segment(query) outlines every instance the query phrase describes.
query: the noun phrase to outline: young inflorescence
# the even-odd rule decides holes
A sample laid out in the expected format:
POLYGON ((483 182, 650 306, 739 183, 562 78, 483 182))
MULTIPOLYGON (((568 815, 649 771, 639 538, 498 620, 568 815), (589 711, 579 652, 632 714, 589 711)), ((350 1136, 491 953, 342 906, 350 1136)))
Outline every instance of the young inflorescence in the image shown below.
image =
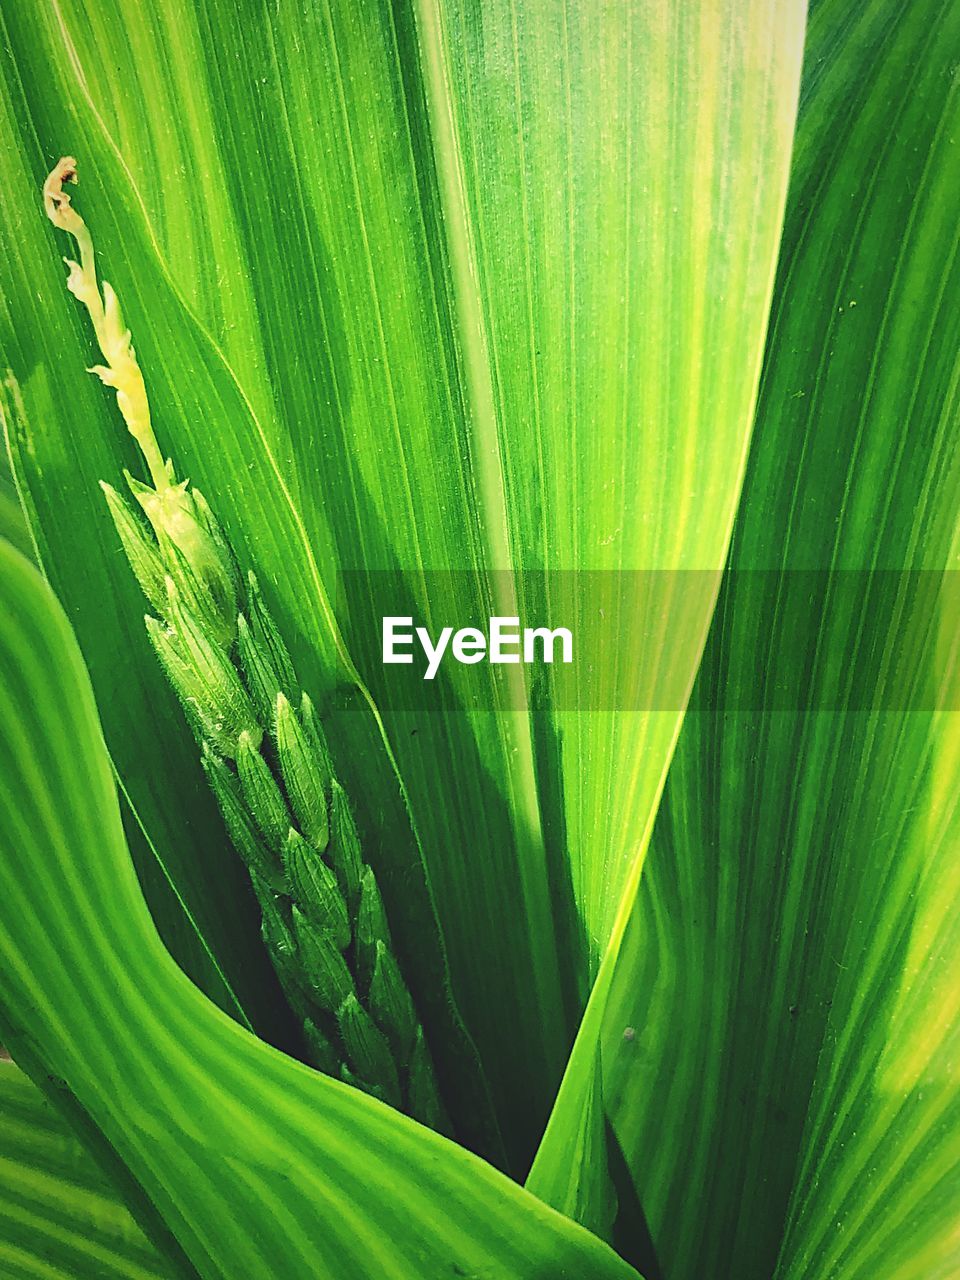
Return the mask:
POLYGON ((374 871, 365 862, 349 802, 335 775, 322 726, 307 694, 301 690, 286 646, 265 603, 253 571, 241 576, 233 552, 202 494, 186 480, 177 481, 171 461, 163 459, 152 428, 146 387, 113 289, 98 284, 91 235, 63 189, 64 181, 76 181, 76 161, 65 157, 44 183, 45 208, 52 222, 77 240, 81 262, 69 261, 68 287, 89 311, 105 363, 91 369, 117 393, 118 406, 147 463, 150 485, 124 474, 148 526, 108 483, 101 484, 127 559, 156 616, 146 616, 148 635, 200 745, 203 765, 233 843, 248 871, 262 912, 262 935, 286 996, 302 1024, 312 1064, 442 1130, 446 1123, 423 1030, 399 967, 374 871))

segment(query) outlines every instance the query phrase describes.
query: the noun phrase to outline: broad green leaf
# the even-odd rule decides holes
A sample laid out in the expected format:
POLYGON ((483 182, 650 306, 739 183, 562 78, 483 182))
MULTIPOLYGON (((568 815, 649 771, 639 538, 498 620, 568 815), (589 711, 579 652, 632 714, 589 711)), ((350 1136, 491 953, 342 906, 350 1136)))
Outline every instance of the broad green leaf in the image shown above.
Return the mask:
MULTIPOLYGON (((467 378, 481 451, 476 466, 487 513, 503 518, 506 546, 489 531, 490 558, 524 569, 573 570, 584 574, 578 630, 596 607, 587 573, 721 568, 748 439, 784 198, 796 102, 803 8, 789 0, 756 0, 748 4, 657 3, 641 6, 556 7, 550 4, 420 5, 422 52, 467 378)), ((575 711, 554 715, 563 783, 565 855, 592 977, 620 911, 621 892, 634 877, 682 706, 655 715, 625 713, 638 665, 658 689, 678 670, 692 678, 714 598, 706 590, 699 611, 675 628, 670 596, 640 625, 612 617, 576 683, 575 711)), ((524 606, 527 579, 517 587, 524 606)))
POLYGON ((0 1058, 0 1270, 10 1280, 75 1280, 79 1277, 97 1277, 101 1280, 152 1280, 172 1274, 140 1231, 94 1161, 43 1095, 11 1061, 0 1058))
MULTIPOLYGON (((83 207, 98 227, 104 272, 120 292, 158 409, 162 442, 214 503, 238 546, 259 567, 313 683, 329 689, 339 755, 371 838, 381 832, 386 888, 422 998, 437 990, 438 952, 422 950, 423 912, 403 913, 416 852, 402 802, 408 800, 443 928, 455 997, 480 1051, 515 1168, 530 1162, 592 978, 634 882, 682 708, 650 717, 601 711, 579 717, 513 712, 517 691, 478 667, 456 673, 440 710, 409 712, 379 662, 380 615, 402 608, 434 625, 548 607, 544 592, 485 571, 720 568, 745 457, 792 130, 802 6, 789 0, 643 6, 508 4, 325 5, 131 4, 118 11, 70 0, 7 17, 20 145, 6 216, 26 270, 12 286, 19 311, 17 367, 32 427, 19 461, 45 534, 48 570, 69 603, 98 689, 119 627, 74 580, 78 554, 101 560, 109 536, 92 479, 125 453, 95 388, 79 388, 88 344, 48 261, 39 298, 33 264, 55 252, 27 193, 60 153, 81 157, 83 207), (41 382, 53 367, 83 416, 81 444, 41 382), (353 662, 374 696, 384 735, 356 683, 353 662), (340 647, 325 602, 333 597, 351 661, 340 647), (334 568, 382 572, 355 575, 338 595, 334 568)), ((692 626, 666 644, 658 615, 645 620, 640 668, 685 689, 694 672, 713 600, 707 592, 692 626)), ((614 705, 639 664, 620 654, 615 620, 596 664, 613 672, 600 691, 585 678, 579 696, 614 705)), ((154 821, 136 784, 131 798, 168 867, 193 847, 154 821)), ((104 587, 131 633, 135 610, 116 565, 104 587)), ((112 709, 107 741, 135 742, 136 706, 112 709)), ((130 666, 140 673, 146 651, 128 643, 130 666)), ((128 745, 122 777, 139 757, 128 745)))
POLYGON ((5 606, 0 623, 0 887, 5 907, 0 925, 0 1024, 15 1053, 42 1061, 85 1114, 92 1133, 127 1168, 127 1190, 140 1210, 163 1222, 186 1274, 228 1280, 241 1276, 396 1277, 482 1274, 491 1277, 637 1277, 607 1246, 531 1197, 483 1161, 355 1090, 313 1072, 257 1039, 207 1000, 173 963, 154 930, 126 848, 111 773, 87 673, 65 616, 35 570, 14 551, 0 547, 0 578, 5 606))
MULTIPOLYGON (((646 688, 661 711, 559 715, 571 871, 597 977, 583 1025, 529 1183, 540 1196, 587 1221, 609 1209, 609 1195, 596 1183, 596 1136, 580 1122, 597 1091, 598 1042, 610 985, 635 895, 659 797, 691 681, 677 680, 677 672, 699 656, 726 550, 739 464, 749 438, 785 196, 799 79, 804 13, 801 4, 738 1, 727 5, 670 4, 637 10, 635 36, 650 75, 648 89, 610 138, 597 119, 596 146, 623 148, 619 170, 637 181, 636 234, 625 257, 621 242, 590 230, 590 242, 605 264, 601 285, 576 305, 597 308, 586 331, 592 335, 610 326, 628 340, 626 382, 610 379, 603 360, 615 359, 613 342, 586 340, 581 352, 592 372, 581 381, 567 363, 561 334, 547 348, 557 359, 553 387, 582 385, 584 400, 567 422, 564 440, 579 441, 585 460, 567 475, 566 519, 554 525, 562 564, 659 570, 640 628, 624 606, 611 620, 594 681, 609 681, 608 706, 646 688), (586 475, 607 477, 603 501, 591 500, 579 487, 586 475), (619 441, 623 469, 604 451, 608 440, 619 441), (623 301, 637 290, 636 315, 623 301), (585 425, 595 421, 599 444, 585 425)), ((531 494, 518 536, 534 547, 541 505, 531 494)), ((542 506, 558 514, 565 504, 558 488, 542 506)), ((620 597, 643 615, 644 604, 620 597)))
POLYGON ((792 188, 755 435, 726 584, 673 765, 608 1015, 604 1048, 608 1100, 665 1273, 673 1280, 721 1274, 782 1280, 945 1280, 960 1268, 960 1098, 957 1073, 957 966, 960 953, 957 798, 960 793, 956 681, 960 386, 960 266, 955 198, 960 100, 956 72, 960 19, 956 6, 901 7, 879 0, 858 7, 821 0, 812 16, 792 188))

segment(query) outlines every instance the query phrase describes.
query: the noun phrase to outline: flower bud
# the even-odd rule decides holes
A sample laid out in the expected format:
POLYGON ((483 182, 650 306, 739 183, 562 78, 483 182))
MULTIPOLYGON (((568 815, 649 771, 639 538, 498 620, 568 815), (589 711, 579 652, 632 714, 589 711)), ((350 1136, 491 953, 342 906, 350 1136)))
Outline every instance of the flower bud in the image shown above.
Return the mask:
POLYGON ((169 621, 175 630, 179 651, 185 663, 191 668, 198 691, 204 725, 209 721, 215 726, 214 732, 207 734, 225 757, 234 758, 240 733, 249 732, 255 746, 259 746, 262 736, 253 707, 238 674, 225 653, 214 645, 193 614, 184 606, 173 580, 168 577, 167 583, 169 621))
POLYGON ((324 760, 319 758, 313 749, 294 710, 284 694, 278 693, 275 705, 275 735, 279 768, 288 797, 303 834, 321 851, 328 847, 329 829, 327 805, 330 776, 324 760))
POLYGON ((356 910, 360 889, 360 883, 363 864, 359 838, 347 797, 338 782, 334 778, 331 788, 329 857, 336 873, 343 893, 351 910, 356 910))
POLYGON ((247 867, 257 872, 274 891, 289 892, 280 862, 252 823, 250 814, 239 793, 237 780, 224 762, 208 743, 204 743, 202 761, 205 774, 216 798, 230 838, 247 867))
POLYGON ((200 517, 193 494, 188 489, 188 480, 156 489, 127 474, 127 483, 154 528, 168 571, 200 613, 211 620, 218 644, 229 649, 233 638, 238 608, 235 572, 231 556, 225 554, 200 517))
POLYGON ((270 848, 281 858, 290 824, 290 815, 278 785, 266 762, 248 732, 244 731, 239 735, 236 752, 237 770, 246 807, 270 848))
POLYGON ((357 959, 364 973, 372 977, 376 961, 376 943, 381 940, 389 949, 390 937, 385 910, 374 873, 368 865, 363 867, 356 925, 357 959))
POLYGON ((301 978, 307 990, 324 1011, 335 1012, 348 997, 355 998, 353 981, 343 956, 329 936, 310 922, 295 905, 292 912, 295 934, 299 951, 301 978))
POLYGON ((376 940, 376 957, 369 991, 368 1004, 375 1021, 388 1038, 400 1063, 405 1065, 409 1059, 417 1026, 417 1020, 412 1000, 395 959, 382 940, 376 940))
POLYGON ((358 1001, 355 994, 351 994, 342 1003, 337 1011, 337 1020, 349 1065, 360 1077, 377 1085, 383 1090, 385 1100, 395 1106, 400 1106, 400 1090, 396 1067, 388 1042, 358 1001))
POLYGON ((301 696, 288 651, 265 605, 255 575, 251 572, 248 576, 247 611, 238 618, 238 654, 250 692, 265 723, 270 723, 274 717, 277 694, 282 692, 294 706, 301 696))
POLYGON ((300 965, 297 953, 297 942, 292 931, 283 903, 256 874, 252 872, 251 879, 261 910, 261 931, 264 943, 283 986, 296 982, 300 975, 300 965))
POLYGON ((335 874, 318 853, 295 829, 289 828, 284 848, 284 863, 291 896, 310 921, 327 934, 342 952, 351 942, 351 930, 347 907, 338 885, 335 874))

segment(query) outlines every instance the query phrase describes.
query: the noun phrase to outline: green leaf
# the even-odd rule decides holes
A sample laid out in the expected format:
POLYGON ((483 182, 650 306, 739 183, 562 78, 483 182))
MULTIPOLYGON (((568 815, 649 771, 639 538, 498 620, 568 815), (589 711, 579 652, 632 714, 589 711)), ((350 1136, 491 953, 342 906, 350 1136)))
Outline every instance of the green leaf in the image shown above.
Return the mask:
MULTIPOLYGON (((578 906, 584 916, 596 980, 563 1085, 528 1183, 537 1194, 593 1225, 609 1211, 610 1190, 598 1185, 597 1150, 606 1142, 596 1076, 605 1006, 638 885, 656 808, 712 609, 738 484, 738 464, 749 438, 787 182, 799 77, 804 15, 799 4, 737 1, 728 5, 678 4, 669 25, 658 10, 636 19, 651 99, 624 97, 638 111, 615 121, 612 143, 598 125, 597 137, 625 150, 623 170, 635 175, 640 222, 635 251, 595 230, 582 231, 606 265, 597 297, 606 299, 590 333, 622 313, 611 295, 635 287, 642 296, 636 329, 622 322, 619 335, 638 334, 627 360, 636 381, 605 380, 603 360, 614 348, 603 339, 583 345, 592 367, 579 420, 569 420, 565 437, 580 441, 585 455, 614 441, 625 470, 604 454, 594 475, 606 472, 611 488, 603 500, 579 485, 592 466, 568 473, 563 563, 658 572, 613 596, 620 609, 611 620, 597 663, 608 706, 623 706, 633 695, 646 710, 584 716, 587 692, 574 711, 553 717, 561 743, 568 855, 578 906), (585 426, 595 412, 600 444, 585 426), (604 552, 603 526, 612 533, 613 548, 604 552), (624 652, 626 636, 639 652, 624 652), (592 1110, 596 1125, 582 1123, 592 1110)), ((555 386, 580 384, 564 357, 558 357, 555 386)), ((564 496, 558 490, 545 505, 560 530, 564 496)), ((524 536, 536 546, 532 510, 524 536)), ((573 48, 591 47, 581 32, 573 48)))
MULTIPOLYGON (((634 886, 680 714, 552 714, 548 697, 532 718, 516 709, 524 690, 494 680, 485 666, 456 672, 437 711, 411 711, 380 663, 380 616, 415 613, 430 625, 548 608, 544 585, 487 571, 719 568, 723 561, 748 439, 793 119, 802 6, 789 0, 622 11, 595 1, 556 12, 553 5, 251 6, 166 0, 105 15, 101 6, 70 0, 7 16, 12 94, 26 147, 11 164, 5 217, 18 253, 9 288, 19 307, 12 355, 33 427, 17 453, 45 535, 48 570, 70 606, 101 698, 135 609, 117 571, 97 584, 118 604, 106 616, 75 578, 78 555, 102 562, 107 534, 92 483, 130 457, 96 388, 79 386, 89 347, 70 299, 56 295, 51 235, 36 225, 31 188, 58 153, 81 156, 84 208, 96 224, 104 272, 119 291, 152 394, 162 443, 214 504, 237 548, 259 572, 309 688, 337 692, 328 732, 366 844, 382 844, 374 861, 418 1004, 436 993, 430 1021, 440 1026, 449 1002, 434 976, 443 966, 409 885, 421 872, 403 801, 407 800, 443 928, 454 994, 480 1051, 515 1168, 525 1168, 541 1133, 592 978, 634 886), (345 649, 329 615, 336 569, 350 570, 335 601, 345 649), (57 369, 58 397, 42 393, 50 368, 57 369), (364 696, 371 690, 385 735, 364 696)), ((662 619, 648 618, 639 666, 649 679, 688 687, 713 605, 710 591, 679 642, 665 643, 662 619)), ((150 795, 133 778, 133 799, 177 883, 196 846, 149 810, 150 795)), ((620 661, 613 622, 595 664, 613 671, 608 688, 585 677, 576 694, 615 706, 639 664, 620 661)), ((138 706, 111 704, 107 740, 123 748, 122 775, 135 771, 138 706)), ((147 658, 143 646, 126 643, 133 684, 147 658)), ((466 1079, 464 1048, 450 1054, 450 1074, 466 1079)), ((183 778, 182 744, 163 739, 183 778)), ((213 948, 233 974, 228 941, 213 948)), ((477 1110, 478 1082, 460 1110, 477 1110)))
POLYGON ((960 1135, 957 1053, 960 884, 957 874, 958 736, 956 708, 956 606, 960 313, 955 178, 960 105, 955 63, 960 17, 955 6, 899 7, 877 0, 858 7, 821 0, 812 16, 793 179, 758 418, 727 582, 671 773, 608 1013, 604 1046, 608 1101, 666 1274, 673 1280, 723 1274, 791 1280, 927 1280, 957 1273, 960 1135))
MULTIPOLYGON (((143 601, 121 554, 101 500, 72 506, 71 492, 118 473, 119 444, 88 428, 102 415, 103 404, 88 376, 41 357, 41 353, 72 351, 82 360, 83 335, 75 317, 62 316, 66 329, 59 329, 47 312, 45 299, 58 298, 63 286, 60 266, 38 244, 35 175, 25 164, 23 148, 14 145, 22 102, 5 94, 0 102, 0 140, 11 183, 0 199, 5 242, 0 327, 6 372, 0 392, 0 407, 19 474, 18 482, 41 562, 75 618, 100 685, 115 763, 134 810, 127 824, 135 857, 168 944, 185 968, 225 1009, 280 1036, 283 1028, 270 1010, 269 967, 258 964, 245 939, 256 926, 250 893, 227 851, 215 810, 184 738, 175 732, 175 702, 153 660, 142 625, 143 601), (22 325, 27 312, 11 304, 30 293, 33 325, 22 325), (51 548, 72 545, 70 564, 58 562, 51 548), (217 899, 232 901, 232 912, 217 912, 217 899), (176 789, 177 804, 169 803, 168 785, 176 789), (163 774, 154 767, 154 758, 164 760, 163 774), (140 661, 123 660, 140 652, 140 661)), ((0 55, 5 76, 11 71, 6 44, 0 55)))
POLYGON ((172 1275, 140 1231, 95 1163, 49 1102, 11 1061, 0 1059, 0 1268, 9 1280, 75 1280, 79 1276, 110 1280, 145 1280, 172 1275))
POLYGON ((14 1050, 47 1063, 128 1172, 127 1193, 162 1220, 197 1276, 227 1278, 268 1274, 338 1278, 440 1275, 636 1277, 636 1273, 599 1241, 546 1207, 474 1156, 358 1092, 296 1063, 252 1036, 199 993, 168 956, 149 917, 123 838, 113 781, 87 673, 65 616, 33 568, 12 550, 0 546, 0 579, 6 606, 0 618, 0 887, 6 909, 0 922, 0 956, 5 976, 0 1000, 3 1028, 14 1050))

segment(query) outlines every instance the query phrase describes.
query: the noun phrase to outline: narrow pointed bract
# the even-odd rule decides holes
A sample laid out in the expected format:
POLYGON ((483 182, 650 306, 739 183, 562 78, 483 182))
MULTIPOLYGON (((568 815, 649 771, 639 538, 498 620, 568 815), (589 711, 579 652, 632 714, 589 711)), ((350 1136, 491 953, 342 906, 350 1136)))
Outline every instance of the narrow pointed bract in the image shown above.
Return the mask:
POLYGON ((250 642, 249 654, 255 658, 260 669, 271 675, 263 691, 269 695, 265 700, 262 710, 264 720, 269 721, 273 717, 277 693, 283 693, 294 706, 302 696, 288 650, 264 601, 256 575, 250 570, 246 580, 246 619, 249 628, 250 642))
POLYGON ((276 780, 250 734, 244 731, 238 738, 236 757, 237 771, 244 801, 258 828, 271 849, 281 858, 289 829, 289 812, 276 780))
POLYGON ((236 777, 227 766, 226 762, 213 751, 209 744, 205 744, 202 759, 204 771, 216 798, 231 840, 247 867, 261 876, 273 890, 285 893, 288 889, 281 862, 251 818, 250 812, 241 796, 236 777))
MULTIPOLYGON (((312 700, 307 692, 303 690, 299 702, 300 722, 311 751, 316 758, 322 772, 333 779, 335 773, 330 756, 324 731, 319 717, 312 700)), ((296 705, 296 699, 290 699, 292 705, 296 705)))
POLYGON ((320 929, 326 932, 341 951, 349 946, 352 934, 348 909, 333 872, 313 846, 293 828, 289 828, 284 848, 284 863, 287 880, 292 896, 305 916, 320 929))
POLYGON ((219 727, 218 740, 224 744, 225 754, 235 759, 240 734, 246 732, 258 747, 264 733, 257 721, 253 706, 236 670, 225 654, 212 643, 195 616, 184 607, 172 579, 168 577, 169 618, 177 637, 180 653, 195 673, 202 699, 208 707, 215 708, 219 727))
POLYGON ((328 793, 331 780, 326 760, 319 757, 314 751, 295 711, 283 693, 278 693, 275 707, 275 738, 279 767, 290 802, 301 829, 310 841, 320 850, 325 849, 329 840, 328 793))
POLYGON ((376 951, 378 940, 389 946, 390 940, 386 914, 375 875, 369 866, 364 866, 362 876, 356 927, 358 960, 365 973, 371 978, 376 962, 376 951))
POLYGON ((310 993, 324 1012, 334 1013, 348 997, 356 999, 355 987, 344 957, 328 934, 314 925, 295 905, 293 911, 294 930, 298 948, 303 960, 302 973, 310 993))
POLYGON ((356 912, 359 900, 361 878, 363 865, 360 841, 347 797, 338 781, 334 779, 331 786, 329 856, 345 898, 352 912, 356 912))
POLYGON ((369 1006, 374 1019, 387 1036, 400 1063, 408 1063, 413 1045, 413 1040, 417 1027, 417 1020, 412 1000, 402 977, 396 960, 383 941, 379 939, 376 944, 374 969, 369 992, 369 1006))
POLYGON ((149 640, 169 681, 180 700, 188 720, 198 737, 208 739, 224 754, 230 754, 231 746, 229 739, 223 736, 221 723, 215 715, 211 715, 205 701, 206 688, 194 670, 184 658, 179 648, 176 635, 171 629, 154 617, 146 615, 144 620, 149 640))
POLYGON ((350 1065, 362 1078, 377 1082, 384 1091, 386 1099, 394 1105, 400 1105, 399 1079, 388 1042, 354 994, 349 994, 342 1003, 337 1012, 337 1018, 350 1065))
POLYGON ((120 539, 127 559, 145 596, 154 610, 162 613, 166 606, 166 591, 165 580, 168 572, 159 551, 155 540, 148 535, 147 529, 113 487, 105 482, 101 482, 101 488, 106 498, 111 517, 120 539))
POLYGON ((262 913, 261 926, 263 939, 282 983, 295 982, 299 974, 298 955, 298 944, 285 911, 282 907, 282 900, 269 886, 254 873, 251 879, 262 913))
POLYGON ((237 619, 237 654, 245 680, 261 721, 270 721, 279 686, 277 674, 262 646, 257 641, 245 615, 241 612, 237 619))

